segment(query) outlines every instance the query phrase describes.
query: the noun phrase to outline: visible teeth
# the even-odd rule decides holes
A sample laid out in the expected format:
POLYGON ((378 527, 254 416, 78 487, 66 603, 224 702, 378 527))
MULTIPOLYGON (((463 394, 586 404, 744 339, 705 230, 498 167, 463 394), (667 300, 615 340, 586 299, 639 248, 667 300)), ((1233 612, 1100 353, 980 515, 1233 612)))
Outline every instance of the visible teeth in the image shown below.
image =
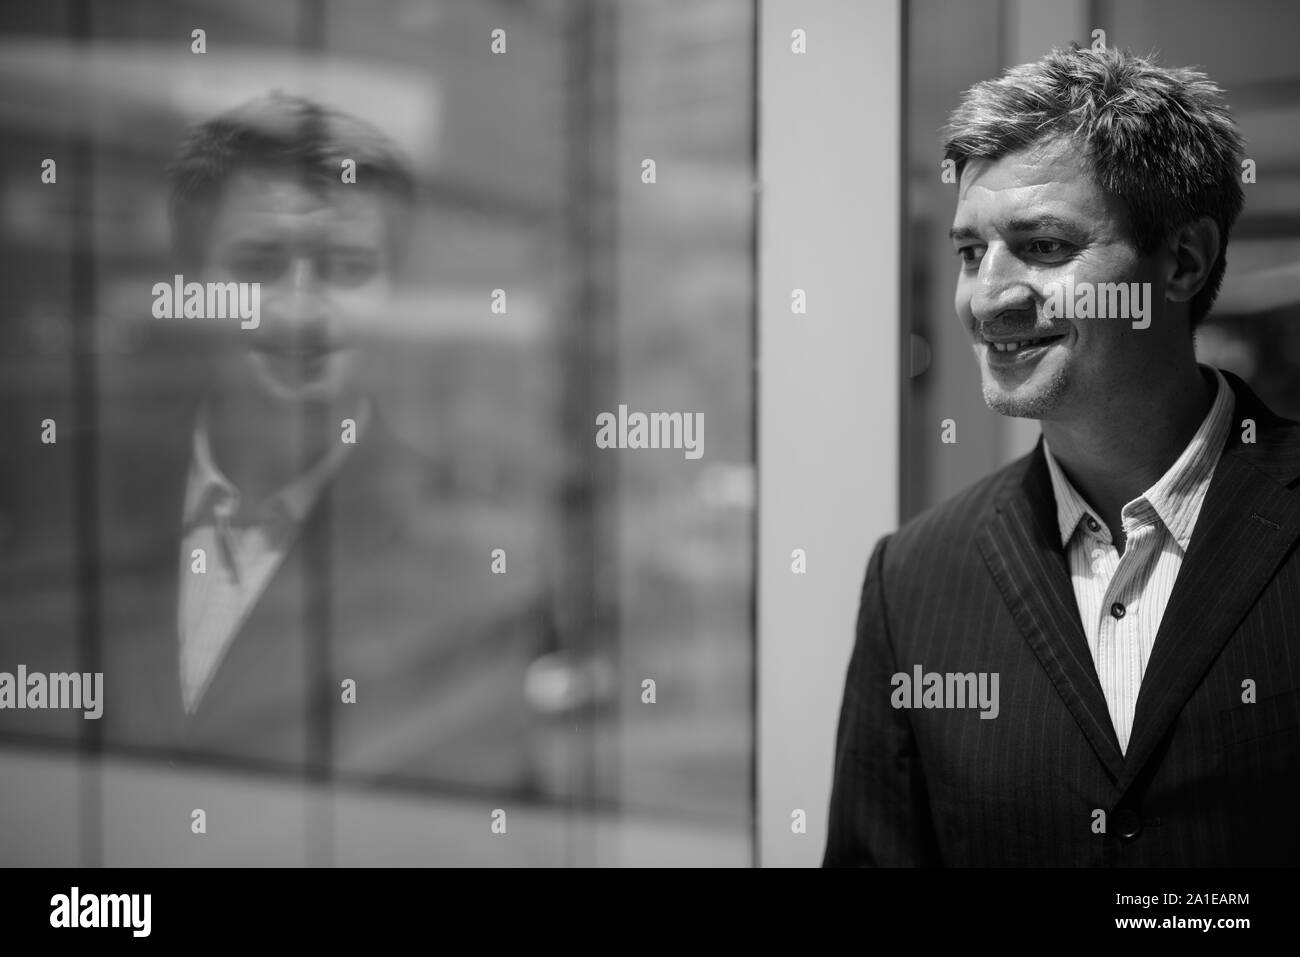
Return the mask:
POLYGON ((996 351, 1005 352, 1013 352, 1038 343, 1043 340, 1036 339, 1016 342, 995 342, 991 343, 996 351))

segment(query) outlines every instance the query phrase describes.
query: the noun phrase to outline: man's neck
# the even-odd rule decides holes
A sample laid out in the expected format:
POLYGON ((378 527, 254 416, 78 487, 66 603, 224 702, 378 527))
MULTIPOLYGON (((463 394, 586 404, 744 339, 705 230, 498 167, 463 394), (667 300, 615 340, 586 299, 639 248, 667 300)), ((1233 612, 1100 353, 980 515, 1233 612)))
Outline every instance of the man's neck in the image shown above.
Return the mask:
POLYGON ((1183 452, 1208 413, 1215 396, 1213 385, 1193 362, 1182 374, 1153 382, 1124 406, 1124 413, 1116 416, 1112 409, 1098 408, 1094 413, 1070 420, 1042 420, 1042 431, 1051 451, 1072 485, 1105 522, 1118 548, 1123 551, 1124 535, 1121 514, 1124 505, 1143 494, 1163 476, 1183 452))
POLYGON ((241 398, 213 397, 206 410, 210 444, 215 463, 239 490, 245 507, 255 506, 303 474, 339 444, 341 419, 348 415, 355 416, 357 409, 343 412, 321 405, 277 405, 241 398))

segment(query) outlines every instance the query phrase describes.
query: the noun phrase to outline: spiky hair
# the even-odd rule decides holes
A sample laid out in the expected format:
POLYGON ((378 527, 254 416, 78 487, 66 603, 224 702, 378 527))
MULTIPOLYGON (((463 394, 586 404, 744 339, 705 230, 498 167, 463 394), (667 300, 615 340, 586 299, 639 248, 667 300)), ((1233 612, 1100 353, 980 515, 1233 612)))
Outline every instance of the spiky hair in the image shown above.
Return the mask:
POLYGON ((397 199, 388 215, 392 256, 399 259, 404 246, 415 182, 396 146, 369 123, 308 99, 276 91, 245 103, 193 127, 168 166, 171 183, 170 209, 178 251, 184 262, 202 262, 213 213, 229 178, 242 169, 287 169, 319 187, 341 186, 342 159, 355 160, 357 182, 389 192, 397 199))
POLYGON ((1006 69, 1000 77, 975 84, 964 95, 945 128, 945 157, 954 160, 959 175, 970 158, 995 160, 1045 140, 1066 137, 1079 151, 1096 185, 1123 202, 1133 243, 1146 256, 1190 223, 1206 215, 1219 226, 1220 250, 1206 283, 1190 303, 1189 314, 1193 328, 1208 315, 1223 279, 1229 233, 1245 203, 1240 178, 1243 142, 1223 98, 1223 91, 1201 71, 1156 66, 1154 54, 1144 58, 1116 49, 1096 51, 1075 47, 1054 50, 1037 61, 1006 69))

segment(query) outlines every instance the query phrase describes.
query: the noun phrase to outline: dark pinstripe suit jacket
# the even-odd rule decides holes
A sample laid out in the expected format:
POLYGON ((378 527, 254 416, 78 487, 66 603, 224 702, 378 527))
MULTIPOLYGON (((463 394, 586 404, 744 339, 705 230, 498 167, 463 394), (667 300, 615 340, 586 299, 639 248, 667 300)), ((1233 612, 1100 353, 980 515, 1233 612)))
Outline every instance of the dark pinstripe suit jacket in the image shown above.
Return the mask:
POLYGON ((1273 415, 1241 380, 1225 372, 1236 398, 1234 429, 1219 461, 1145 671, 1127 755, 1119 748, 1081 624, 1056 523, 1055 503, 1041 447, 879 541, 868 564, 838 730, 825 865, 1130 866, 1294 865, 1300 862, 1300 491, 1300 425, 1273 415), (999 674, 999 715, 981 720, 978 710, 893 708, 891 676, 918 666, 926 672, 999 674), (1243 444, 1241 421, 1256 422, 1256 442, 1243 444), (1247 680, 1254 682, 1256 702, 1242 701, 1247 680))

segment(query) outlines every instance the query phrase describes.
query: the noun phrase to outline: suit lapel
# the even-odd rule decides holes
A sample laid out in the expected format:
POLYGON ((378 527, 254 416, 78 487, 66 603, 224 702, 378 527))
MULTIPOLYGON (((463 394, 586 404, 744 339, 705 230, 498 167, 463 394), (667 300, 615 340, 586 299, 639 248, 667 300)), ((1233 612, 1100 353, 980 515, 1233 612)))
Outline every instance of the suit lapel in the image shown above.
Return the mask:
POLYGON ((1041 441, 1026 462, 1020 483, 1010 476, 993 514, 977 535, 978 547, 1019 628, 1097 756, 1114 779, 1120 776, 1124 763, 1080 619, 1057 526, 1055 501, 1041 441))
POLYGON ((1225 644, 1300 536, 1300 495, 1287 488, 1300 474, 1300 441, 1295 424, 1274 416, 1239 378, 1224 373, 1237 397, 1229 443, 1218 462, 1142 680, 1121 787, 1127 787, 1147 762, 1225 644), (1243 445, 1240 424, 1243 418, 1255 419, 1258 441, 1243 445))
POLYGON ((102 568, 106 679, 129 704, 123 706, 133 733, 145 729, 151 739, 171 735, 181 714, 178 680, 177 611, 184 485, 188 471, 193 408, 185 403, 149 422, 150 442, 147 455, 121 441, 113 441, 106 452, 105 471, 116 476, 115 485, 123 490, 123 499, 106 503, 102 568))
MULTIPOLYGON (((301 712, 310 689, 327 688, 331 677, 329 655, 333 625, 332 615, 354 575, 354 567, 371 560, 400 533, 396 517, 387 507, 379 484, 390 472, 396 440, 377 414, 361 441, 314 500, 278 566, 233 637, 195 714, 202 719, 216 703, 232 696, 236 701, 250 697, 258 675, 266 675, 270 644, 283 641, 299 642, 297 674, 277 677, 296 686, 294 712, 301 712)), ((291 658, 293 649, 280 649, 291 658)))

